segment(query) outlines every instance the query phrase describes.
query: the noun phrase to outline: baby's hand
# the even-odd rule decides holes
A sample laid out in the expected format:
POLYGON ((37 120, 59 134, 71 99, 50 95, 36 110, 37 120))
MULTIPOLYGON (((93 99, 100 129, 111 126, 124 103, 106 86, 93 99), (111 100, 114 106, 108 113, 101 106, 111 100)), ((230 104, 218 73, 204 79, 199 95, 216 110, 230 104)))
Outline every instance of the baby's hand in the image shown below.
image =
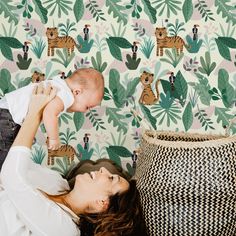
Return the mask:
POLYGON ((58 139, 48 139, 47 146, 48 144, 48 149, 53 150, 55 150, 59 149, 60 145, 61 146, 60 140, 58 139))

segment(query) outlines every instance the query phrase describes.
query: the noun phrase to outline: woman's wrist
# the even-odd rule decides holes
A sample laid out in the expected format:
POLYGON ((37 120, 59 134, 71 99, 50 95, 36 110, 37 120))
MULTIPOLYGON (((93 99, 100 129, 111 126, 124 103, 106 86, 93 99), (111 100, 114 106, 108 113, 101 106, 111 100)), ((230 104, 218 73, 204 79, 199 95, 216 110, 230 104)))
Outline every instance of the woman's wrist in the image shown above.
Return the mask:
POLYGON ((24 123, 25 123, 29 124, 33 122, 34 123, 37 125, 39 125, 41 121, 42 117, 41 114, 37 113, 29 112, 26 116, 23 122, 24 123))
POLYGON ((51 137, 47 138, 50 140, 48 141, 58 141, 59 139, 59 137, 55 138, 49 138, 51 137))

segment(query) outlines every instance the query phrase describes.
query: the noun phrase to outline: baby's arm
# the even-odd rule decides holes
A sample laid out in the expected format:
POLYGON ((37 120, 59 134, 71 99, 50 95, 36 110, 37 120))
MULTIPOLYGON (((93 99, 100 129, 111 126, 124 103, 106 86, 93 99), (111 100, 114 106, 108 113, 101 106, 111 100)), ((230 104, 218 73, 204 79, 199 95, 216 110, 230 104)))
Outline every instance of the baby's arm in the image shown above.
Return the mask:
POLYGON ((43 115, 43 120, 47 134, 48 138, 48 148, 54 150, 58 149, 60 145, 59 133, 58 120, 58 115, 63 111, 64 107, 62 100, 58 97, 55 97, 52 101, 48 103, 44 110, 43 115))

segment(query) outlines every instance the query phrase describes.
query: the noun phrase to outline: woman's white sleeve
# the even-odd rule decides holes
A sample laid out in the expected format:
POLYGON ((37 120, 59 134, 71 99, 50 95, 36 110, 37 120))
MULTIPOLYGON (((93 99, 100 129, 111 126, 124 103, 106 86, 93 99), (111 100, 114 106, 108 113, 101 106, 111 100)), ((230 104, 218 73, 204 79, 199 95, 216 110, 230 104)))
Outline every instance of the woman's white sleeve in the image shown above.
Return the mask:
MULTIPOLYGON (((80 231, 72 220, 61 208, 51 201, 44 196, 38 190, 33 188, 31 182, 28 178, 28 172, 33 164, 34 164, 30 157, 31 157, 31 152, 28 148, 20 146, 13 146, 10 150, 6 159, 3 165, 1 173, 1 178, 4 189, 7 193, 9 198, 16 208, 20 217, 27 227, 34 233, 38 235, 51 236, 76 236, 80 235, 80 231)), ((46 178, 44 181, 48 181, 46 178)))

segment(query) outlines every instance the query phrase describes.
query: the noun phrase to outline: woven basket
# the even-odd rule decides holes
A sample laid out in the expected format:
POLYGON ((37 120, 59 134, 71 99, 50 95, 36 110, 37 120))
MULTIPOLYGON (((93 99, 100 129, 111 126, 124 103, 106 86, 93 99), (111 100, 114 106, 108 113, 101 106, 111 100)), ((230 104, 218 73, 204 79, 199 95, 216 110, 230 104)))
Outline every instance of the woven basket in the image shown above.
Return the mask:
POLYGON ((149 236, 170 236, 174 235, 179 236, 205 236, 209 235, 220 236, 236 236, 236 136, 231 137, 170 132, 146 131, 142 137, 140 154, 138 159, 136 172, 137 186, 140 192, 144 216, 149 236))

